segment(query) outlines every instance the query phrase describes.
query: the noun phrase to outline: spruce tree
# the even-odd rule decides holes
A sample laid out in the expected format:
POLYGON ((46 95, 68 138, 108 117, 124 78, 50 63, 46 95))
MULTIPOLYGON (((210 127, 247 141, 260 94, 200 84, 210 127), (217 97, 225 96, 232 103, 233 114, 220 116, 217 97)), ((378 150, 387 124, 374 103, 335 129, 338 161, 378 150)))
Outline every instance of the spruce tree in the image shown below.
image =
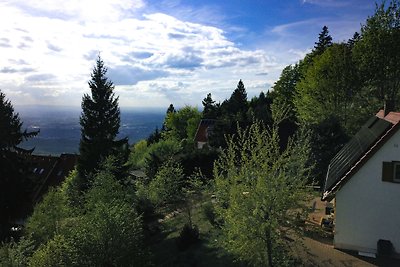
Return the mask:
POLYGON ((318 42, 315 42, 314 50, 314 54, 318 55, 322 54, 325 50, 327 48, 331 46, 332 46, 332 38, 329 33, 328 27, 327 26, 323 26, 321 33, 319 35, 318 42))
POLYGON ((102 162, 110 155, 114 155, 120 158, 127 146, 128 142, 127 138, 116 140, 120 125, 120 110, 118 104, 118 98, 114 94, 114 85, 106 76, 107 70, 102 59, 98 57, 96 64, 91 75, 91 79, 88 83, 91 90, 91 95, 85 94, 82 100, 82 111, 80 119, 81 129, 81 137, 79 149, 80 155, 78 162, 78 171, 82 189, 88 188, 88 176, 98 170, 102 162))
POLYGON ((211 93, 208 93, 206 98, 203 99, 202 103, 204 108, 202 114, 204 119, 216 119, 216 109, 215 102, 212 98, 211 93))
POLYGON ((33 186, 31 175, 28 169, 28 165, 25 161, 25 157, 20 155, 14 151, 21 142, 38 134, 38 131, 32 132, 22 131, 22 123, 20 119, 19 114, 15 112, 12 104, 0 90, 0 242, 9 236, 10 225, 8 224, 13 220, 19 218, 29 212, 23 208, 29 207, 30 196, 33 186))
POLYGON ((247 105, 248 107, 247 99, 247 95, 246 90, 242 81, 243 80, 239 80, 237 87, 233 92, 228 102, 229 104, 229 112, 232 113, 236 114, 240 112, 244 113, 245 112, 247 111, 247 105))

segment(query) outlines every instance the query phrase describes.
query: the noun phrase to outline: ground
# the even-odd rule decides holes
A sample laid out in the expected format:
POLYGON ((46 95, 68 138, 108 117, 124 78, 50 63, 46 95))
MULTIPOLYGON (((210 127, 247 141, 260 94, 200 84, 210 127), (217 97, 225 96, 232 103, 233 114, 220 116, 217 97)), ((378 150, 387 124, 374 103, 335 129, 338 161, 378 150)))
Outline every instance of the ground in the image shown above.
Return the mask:
MULTIPOLYGON (((179 250, 176 245, 176 240, 179 235, 179 232, 187 221, 187 217, 183 209, 173 212, 165 213, 164 217, 155 225, 156 230, 153 229, 154 233, 149 241, 154 255, 154 266, 245 266, 245 264, 238 262, 218 245, 219 230, 213 227, 206 219, 203 213, 203 207, 206 203, 204 202, 195 206, 193 213, 193 222, 199 227, 200 233, 200 242, 183 250, 179 250)), ((303 240, 303 246, 294 247, 293 251, 294 255, 301 259, 300 266, 325 266, 323 267, 338 266, 400 266, 400 259, 376 259, 359 256, 351 252, 338 250, 333 248, 333 241, 331 232, 323 230, 319 227, 319 222, 325 211, 325 204, 321 202, 316 198, 315 212, 310 213, 309 219, 307 223, 308 227, 303 240)))
POLYGON ((313 230, 308 232, 304 239, 304 243, 305 247, 297 251, 298 255, 304 260, 306 266, 361 266, 365 267, 374 266, 386 266, 390 267, 395 266, 400 266, 400 259, 386 258, 372 258, 360 256, 355 252, 334 249, 333 244, 333 235, 319 227, 320 218, 324 216, 326 204, 318 197, 312 200, 316 202, 315 211, 309 214, 309 225, 314 225, 313 230))

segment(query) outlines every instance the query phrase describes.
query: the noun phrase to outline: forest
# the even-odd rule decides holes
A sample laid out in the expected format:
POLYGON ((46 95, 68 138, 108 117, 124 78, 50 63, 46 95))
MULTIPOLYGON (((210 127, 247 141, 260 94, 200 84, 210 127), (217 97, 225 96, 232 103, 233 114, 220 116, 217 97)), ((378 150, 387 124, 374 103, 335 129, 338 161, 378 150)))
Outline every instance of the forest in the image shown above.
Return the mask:
POLYGON ((304 223, 309 208, 306 204, 315 194, 310 188, 323 185, 327 168, 331 159, 369 117, 382 109, 399 110, 400 68, 400 9, 398 1, 377 5, 375 12, 348 41, 334 43, 327 26, 323 27, 311 52, 295 64, 285 67, 273 87, 248 100, 244 81, 240 80, 229 98, 218 103, 208 93, 202 101, 202 110, 188 105, 177 110, 172 103, 167 109, 162 129, 157 128, 148 138, 130 146, 127 139, 116 139, 120 125, 119 99, 114 93, 114 84, 107 76, 107 68, 99 55, 92 72, 89 83, 90 93, 83 96, 80 120, 81 132, 78 163, 60 187, 51 188, 39 203, 32 204, 29 197, 35 183, 22 157, 15 153, 15 148, 24 140, 34 137, 39 132, 28 132, 22 129, 21 119, 4 93, 0 92, 0 239, 0 266, 206 266, 212 264, 239 266, 295 266, 303 263, 290 252, 294 242, 299 243, 304 233, 304 223), (210 250, 219 251, 212 262, 193 262, 185 251, 198 247, 210 234, 216 240, 210 250), (206 146, 198 148, 195 137, 201 121, 213 122, 206 146), (21 218, 20 205, 31 203, 31 207, 25 211, 25 225, 21 231, 11 231, 11 224, 21 218), (178 226, 165 223, 166 219, 179 213, 183 221, 178 226), (173 241, 164 246, 167 234, 176 231, 173 241))

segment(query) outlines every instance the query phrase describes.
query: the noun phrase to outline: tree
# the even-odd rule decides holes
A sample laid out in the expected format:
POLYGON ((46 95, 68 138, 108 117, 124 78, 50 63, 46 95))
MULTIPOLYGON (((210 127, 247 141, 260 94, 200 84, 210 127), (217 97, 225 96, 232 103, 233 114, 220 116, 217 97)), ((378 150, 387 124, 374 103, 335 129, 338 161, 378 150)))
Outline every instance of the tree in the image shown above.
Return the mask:
POLYGON ((168 131, 164 133, 165 138, 172 138, 180 141, 184 139, 189 141, 193 141, 198 125, 201 119, 201 114, 195 107, 186 106, 175 112, 171 112, 167 113, 167 116, 165 122, 165 126, 168 131))
POLYGON ((83 190, 88 187, 88 176, 99 168, 99 164, 112 154, 124 153, 128 153, 128 142, 127 138, 116 140, 115 139, 119 131, 120 123, 120 110, 118 106, 118 98, 114 94, 114 85, 106 76, 107 71, 102 60, 99 56, 96 63, 96 65, 91 75, 91 79, 88 84, 91 90, 91 95, 85 94, 82 100, 82 111, 80 119, 81 129, 81 137, 79 149, 80 155, 78 162, 78 171, 81 181, 83 190))
POLYGON ((286 239, 288 237, 293 238, 300 233, 299 222, 304 218, 306 210, 305 204, 309 198, 309 193, 305 186, 307 182, 310 171, 308 166, 309 142, 307 137, 290 140, 286 150, 281 152, 279 145, 278 125, 283 117, 274 115, 274 124, 269 130, 264 128, 257 123, 253 124, 246 130, 238 130, 237 136, 230 138, 228 145, 215 165, 214 173, 215 179, 217 202, 217 212, 222 219, 222 230, 225 238, 222 245, 239 259, 247 261, 256 266, 283 266, 288 255, 289 245, 286 239))
POLYGON ((352 49, 353 49, 356 43, 361 39, 361 35, 357 32, 355 32, 353 36, 353 37, 348 40, 347 44, 351 50, 352 49))
POLYGON ((51 191, 45 196, 43 201, 35 211, 34 216, 29 220, 28 227, 29 233, 33 234, 36 240, 36 236, 41 235, 40 245, 30 260, 31 266, 149 266, 149 260, 148 253, 144 243, 141 218, 136 212, 134 206, 134 192, 120 183, 113 174, 113 168, 104 170, 94 175, 91 187, 83 195, 83 205, 73 206, 65 199, 70 182, 64 183, 61 188, 51 191), (55 209, 50 207, 53 201, 56 205, 55 209), (64 213, 64 209, 71 212, 64 213), (45 208, 50 212, 44 212, 45 208))
POLYGON ((380 100, 382 104, 386 105, 388 109, 399 108, 400 69, 400 2, 397 0, 392 0, 386 7, 386 0, 376 7, 375 14, 367 19, 366 24, 362 26, 361 33, 361 39, 354 45, 354 57, 363 79, 365 82, 365 86, 373 89, 371 93, 380 100))
POLYGON ((227 103, 227 111, 232 114, 237 114, 239 113, 244 114, 247 110, 248 106, 247 99, 247 93, 243 83, 240 79, 236 88, 231 95, 227 103))
POLYGON ((290 118, 295 119, 295 114, 296 116, 295 109, 294 100, 296 92, 296 86, 300 79, 301 75, 299 65, 295 64, 296 65, 290 65, 285 67, 282 72, 278 81, 276 81, 273 87, 273 92, 272 92, 274 100, 279 102, 286 106, 289 106, 290 112, 290 118))
POLYGON ((159 169, 154 179, 150 182, 149 186, 150 194, 150 199, 156 204, 172 204, 182 199, 182 191, 184 175, 182 166, 178 163, 172 160, 173 159, 168 159, 159 169))
POLYGON ((208 93, 206 98, 204 98, 202 102, 203 106, 203 108, 202 117, 205 119, 216 119, 217 115, 217 105, 216 107, 215 102, 212 98, 211 93, 208 93))
POLYGON ((323 26, 321 33, 319 35, 318 40, 315 44, 313 52, 316 55, 321 55, 326 49, 332 45, 332 38, 329 33, 328 27, 327 26, 323 26))
POLYGON ((355 128, 354 122, 360 116, 365 118, 365 114, 369 114, 371 110, 365 111, 364 106, 360 103, 365 103, 369 100, 360 97, 360 84, 352 58, 351 49, 345 44, 335 44, 330 47, 322 54, 314 58, 314 62, 307 70, 302 80, 296 84, 296 88, 297 94, 294 102, 298 113, 299 118, 302 122, 312 124, 317 124, 334 115, 338 118, 341 125, 350 133, 355 128))
POLYGON ((9 236, 9 224, 12 220, 26 215, 29 211, 22 211, 20 207, 29 207, 29 196, 33 186, 32 180, 26 163, 24 157, 19 156, 15 151, 16 148, 21 142, 38 134, 38 131, 30 132, 26 130, 22 131, 22 123, 18 113, 15 113, 14 109, 10 101, 6 99, 6 96, 0 90, 0 215, 0 241, 9 236))

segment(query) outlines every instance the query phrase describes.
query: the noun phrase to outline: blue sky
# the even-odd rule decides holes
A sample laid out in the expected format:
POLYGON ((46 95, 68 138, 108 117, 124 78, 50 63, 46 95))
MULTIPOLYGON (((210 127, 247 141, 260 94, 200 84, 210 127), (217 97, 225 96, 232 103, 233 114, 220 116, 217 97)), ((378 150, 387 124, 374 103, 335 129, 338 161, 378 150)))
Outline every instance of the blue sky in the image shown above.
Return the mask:
POLYGON ((100 53, 109 70, 108 76, 116 84, 115 91, 120 97, 120 105, 124 107, 167 107, 171 102, 176 106, 190 105, 201 106, 201 101, 210 91, 217 102, 228 98, 240 79, 244 81, 249 97, 270 89, 285 66, 295 63, 311 50, 323 26, 327 25, 335 42, 344 41, 351 37, 374 11, 376 2, 367 0, 290 0, 286 1, 264 0, 189 1, 123 0, 14 0, 0 2, 0 88, 15 105, 50 105, 79 106, 83 94, 90 92, 87 85, 96 56, 100 53))

